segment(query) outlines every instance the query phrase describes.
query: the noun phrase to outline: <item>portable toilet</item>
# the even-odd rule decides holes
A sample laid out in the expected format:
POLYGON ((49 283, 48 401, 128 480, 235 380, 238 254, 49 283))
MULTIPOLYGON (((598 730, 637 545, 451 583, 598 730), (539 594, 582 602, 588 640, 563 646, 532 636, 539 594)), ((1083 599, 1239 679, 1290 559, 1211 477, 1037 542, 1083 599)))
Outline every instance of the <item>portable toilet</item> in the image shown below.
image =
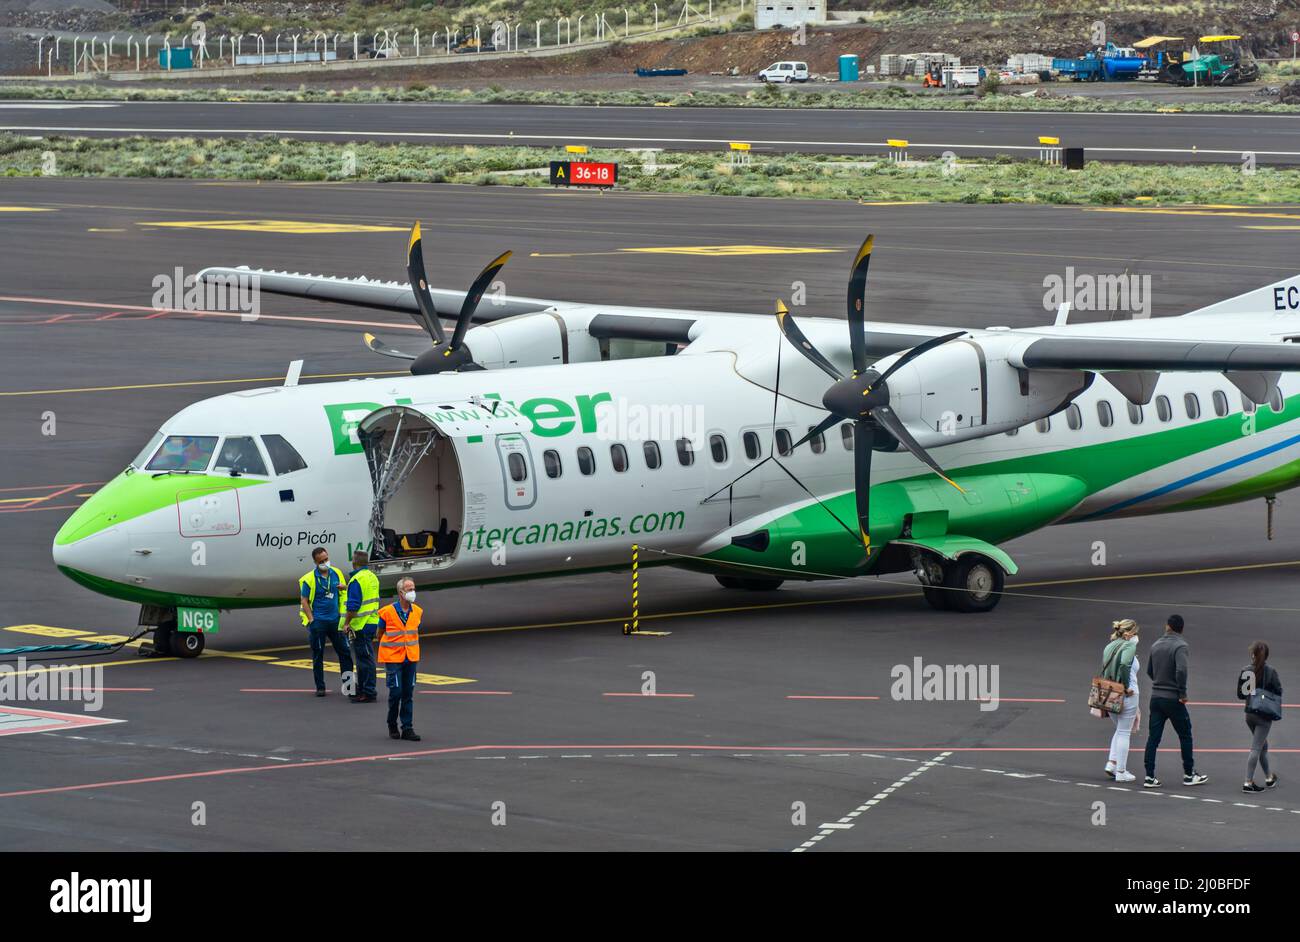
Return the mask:
POLYGON ((844 82, 854 82, 859 80, 859 57, 854 54, 844 54, 839 57, 839 81, 844 82))
POLYGON ((159 67, 164 70, 171 69, 193 69, 193 47, 165 47, 159 50, 159 67))

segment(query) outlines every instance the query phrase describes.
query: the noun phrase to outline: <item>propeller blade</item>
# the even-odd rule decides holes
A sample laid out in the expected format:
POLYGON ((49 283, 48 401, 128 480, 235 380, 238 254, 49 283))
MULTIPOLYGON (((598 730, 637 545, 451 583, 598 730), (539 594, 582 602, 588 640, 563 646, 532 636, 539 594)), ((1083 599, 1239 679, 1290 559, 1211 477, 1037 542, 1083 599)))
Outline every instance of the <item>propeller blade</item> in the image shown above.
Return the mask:
POLYGON ((830 414, 817 425, 813 427, 791 447, 791 452, 797 450, 800 446, 821 434, 825 433, 832 427, 842 422, 842 418, 834 414, 830 414))
POLYGON ((952 333, 932 338, 906 351, 898 360, 891 364, 873 385, 878 385, 887 380, 889 376, 912 360, 931 349, 940 346, 965 335, 967 331, 957 331, 952 333))
POLYGON ((778 301, 776 311, 779 328, 787 340, 809 360, 834 380, 843 379, 843 375, 808 340, 789 313, 783 302, 778 301))
POLYGON ((865 549, 870 551, 869 514, 870 490, 870 480, 875 424, 870 418, 860 418, 854 422, 854 488, 858 518, 859 537, 865 549))
POLYGON ((881 406, 872 410, 871 416, 877 423, 896 438, 903 447, 924 463, 949 484, 960 492, 965 493, 964 489, 945 474, 941 467, 918 443, 895 413, 887 406, 881 406))
POLYGON ((403 352, 389 346, 383 341, 369 333, 364 333, 365 345, 372 351, 382 355, 405 360, 416 360, 416 355, 403 352))
POLYGON ((867 276, 875 235, 868 235, 862 244, 852 266, 847 295, 847 314, 854 375, 859 375, 867 369, 868 362, 866 342, 864 301, 867 276))
POLYGON ((477 277, 466 295, 451 338, 446 355, 450 355, 461 347, 463 339, 482 296, 497 274, 513 255, 508 250, 489 263, 477 277))
POLYGON ((408 245, 407 272, 409 281, 419 309, 419 315, 416 319, 429 335, 434 344, 444 343, 446 338, 444 329, 438 317, 428 284, 423 257, 420 223, 417 221, 412 228, 408 245))

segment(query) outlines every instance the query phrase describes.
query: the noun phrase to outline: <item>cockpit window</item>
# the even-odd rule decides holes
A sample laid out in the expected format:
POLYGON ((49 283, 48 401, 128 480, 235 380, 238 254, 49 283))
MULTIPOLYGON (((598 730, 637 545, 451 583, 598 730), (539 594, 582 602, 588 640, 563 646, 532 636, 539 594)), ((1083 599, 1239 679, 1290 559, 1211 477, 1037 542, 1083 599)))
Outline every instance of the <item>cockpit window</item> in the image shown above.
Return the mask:
POLYGON ((150 457, 154 455, 164 438, 162 432, 156 432, 148 443, 130 463, 135 469, 143 469, 150 457))
POLYGON ((283 436, 276 434, 261 436, 274 470, 277 475, 282 475, 307 468, 306 463, 295 449, 283 436))
POLYGON ((214 467, 214 471, 228 471, 233 474, 242 474, 267 475, 266 467, 252 436, 231 436, 226 438, 214 467))
POLYGON ((217 444, 217 436, 170 435, 166 437, 146 467, 146 471, 186 471, 201 472, 206 470, 217 444))

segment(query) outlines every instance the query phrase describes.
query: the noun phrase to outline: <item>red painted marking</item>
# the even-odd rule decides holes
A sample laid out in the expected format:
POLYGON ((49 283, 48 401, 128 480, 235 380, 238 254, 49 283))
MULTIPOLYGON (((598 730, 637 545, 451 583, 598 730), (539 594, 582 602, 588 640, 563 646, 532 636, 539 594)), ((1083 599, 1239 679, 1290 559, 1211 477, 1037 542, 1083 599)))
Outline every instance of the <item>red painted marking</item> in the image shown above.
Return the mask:
POLYGON ((62 321, 73 316, 70 312, 62 315, 57 315, 46 320, 43 323, 50 324, 62 321))
POLYGON ((114 311, 108 314, 93 318, 94 321, 103 321, 116 318, 125 312, 119 311, 114 311))
MULTIPOLYGON (((128 687, 102 687, 94 689, 99 691, 108 692, 154 692, 156 688, 128 687)), ((72 688, 70 692, 77 693, 81 692, 82 688, 72 688)))
POLYGON ((609 692, 601 694, 602 696, 609 697, 666 698, 693 698, 695 695, 691 693, 661 693, 651 694, 618 692, 609 692))
POLYGON ((880 700, 880 696, 839 695, 787 695, 785 699, 795 700, 880 700))
POLYGON ((15 707, 10 704, 0 705, 0 714, 7 714, 25 716, 35 719, 51 719, 59 721, 59 726, 44 725, 6 729, 0 729, 0 736, 16 735, 37 732, 56 732, 74 728, 90 727, 118 723, 120 720, 42 710, 15 707))
MULTIPOLYGON (((820 746, 775 745, 771 746, 700 744, 542 744, 522 745, 500 744, 478 744, 282 764, 239 767, 40 788, 0 793, 0 799, 229 775, 291 769, 316 768, 398 758, 408 758, 488 751, 585 750, 589 751, 664 750, 668 749, 716 752, 732 751, 755 752, 841 752, 878 753, 947 752, 959 753, 1008 752, 1099 753, 1108 751, 1108 746, 1070 747, 970 747, 935 745, 906 747, 820 746)), ((1249 748, 1197 748, 1199 752, 1245 754, 1249 748)), ((1300 748, 1270 748, 1271 753, 1300 753, 1300 748)), ((1179 752, 1176 745, 1159 751, 1171 754, 1179 752)))
MULTIPOLYGON (((1065 703, 1066 699, 1054 698, 1022 698, 1000 697, 996 701, 1003 702, 1045 703, 1065 703)), ((978 702, 994 702, 992 698, 978 698, 978 702)))

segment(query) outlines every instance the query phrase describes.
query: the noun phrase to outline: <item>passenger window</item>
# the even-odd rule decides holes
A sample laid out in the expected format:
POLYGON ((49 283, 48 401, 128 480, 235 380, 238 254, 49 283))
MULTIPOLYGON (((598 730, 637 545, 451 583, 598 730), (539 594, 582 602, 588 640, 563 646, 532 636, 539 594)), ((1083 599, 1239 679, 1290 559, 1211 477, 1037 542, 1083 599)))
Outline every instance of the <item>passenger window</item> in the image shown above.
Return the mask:
POLYGON ((781 456, 786 456, 790 454, 792 450, 792 439, 789 430, 784 428, 780 428, 776 430, 775 437, 778 451, 781 456))
POLYGON ((843 423, 840 428, 842 443, 845 450, 852 451, 854 448, 854 426, 850 423, 843 423))
POLYGON ((1269 403, 1270 407, 1274 413, 1280 413, 1284 411, 1285 403, 1279 387, 1274 387, 1269 397, 1269 403))
POLYGON ((1051 424, 1049 416, 1037 420, 1035 426, 1038 432, 1042 433, 1046 433, 1050 431, 1051 424))
POLYGON ((1172 408, 1169 400, 1167 396, 1161 395, 1156 397, 1156 406, 1158 419, 1162 422, 1167 422, 1171 420, 1172 416, 1172 408))
POLYGON ((551 449, 543 451, 543 458, 545 471, 548 477, 554 479, 559 478, 562 473, 562 462, 558 451, 551 449))
POLYGON ((1192 420, 1199 419, 1201 411, 1199 399, 1195 393, 1187 393, 1184 397, 1184 403, 1187 417, 1192 420))
POLYGON ((662 463, 661 453, 657 442, 653 441, 646 441, 643 445, 643 452, 647 468, 652 469, 656 469, 660 467, 662 463))
POLYGON ((596 469, 596 465, 593 452, 588 446, 582 446, 577 449, 577 457, 579 470, 582 475, 588 476, 594 474, 596 469))
POLYGON ((742 437, 745 453, 747 458, 752 461, 757 459, 761 453, 761 445, 759 437, 757 433, 752 431, 745 431, 742 437))
POLYGON ((217 444, 217 436, 170 435, 166 438, 146 467, 146 471, 185 471, 200 472, 206 470, 217 444))
POLYGON ((725 437, 720 434, 714 434, 710 436, 710 448, 713 461, 718 464, 723 464, 727 461, 728 453, 727 445, 725 437))
POLYGON ((694 460, 694 452, 690 440, 686 438, 681 438, 676 441, 676 449, 679 462, 682 466, 689 466, 693 464, 694 460))
MULTIPOLYGON (((823 433, 819 433, 808 440, 813 454, 821 454, 825 452, 826 445, 825 438, 823 433)), ((813 427, 809 427, 810 432, 813 427)))
POLYGON ((1131 425, 1141 425, 1144 419, 1144 414, 1142 406, 1129 402, 1127 406, 1127 411, 1131 425))
POLYGON ((1066 411, 1066 415, 1068 427, 1072 430, 1079 430, 1082 425, 1082 418, 1081 411, 1077 405, 1072 402, 1066 411))
POLYGON ((1252 400, 1251 400, 1242 393, 1242 401, 1243 413, 1248 414, 1254 413, 1257 408, 1257 404, 1252 400))
POLYGON ((1103 427, 1111 427, 1113 423, 1114 419, 1112 408, 1109 402, 1105 400, 1099 400, 1097 404, 1097 409, 1099 424, 1103 427))
POLYGON ((267 476, 266 466, 252 436, 233 436, 226 438, 214 467, 214 471, 227 471, 234 475, 250 474, 267 476))
POLYGON ((527 468, 523 455, 517 452, 513 452, 508 455, 507 462, 512 481, 521 482, 527 479, 527 468))
POLYGON ((627 471, 628 467, 628 457, 626 449, 624 445, 616 443, 612 445, 610 449, 611 461, 613 468, 616 473, 622 473, 627 471))
POLYGON ((1229 409, 1229 405, 1227 396, 1222 390, 1215 390, 1212 395, 1213 406, 1216 415, 1220 417, 1227 416, 1229 409))
POLYGON ((276 475, 283 475, 307 468, 306 463, 295 449, 287 441, 283 436, 276 434, 262 436, 263 443, 270 458, 273 469, 276 475))

